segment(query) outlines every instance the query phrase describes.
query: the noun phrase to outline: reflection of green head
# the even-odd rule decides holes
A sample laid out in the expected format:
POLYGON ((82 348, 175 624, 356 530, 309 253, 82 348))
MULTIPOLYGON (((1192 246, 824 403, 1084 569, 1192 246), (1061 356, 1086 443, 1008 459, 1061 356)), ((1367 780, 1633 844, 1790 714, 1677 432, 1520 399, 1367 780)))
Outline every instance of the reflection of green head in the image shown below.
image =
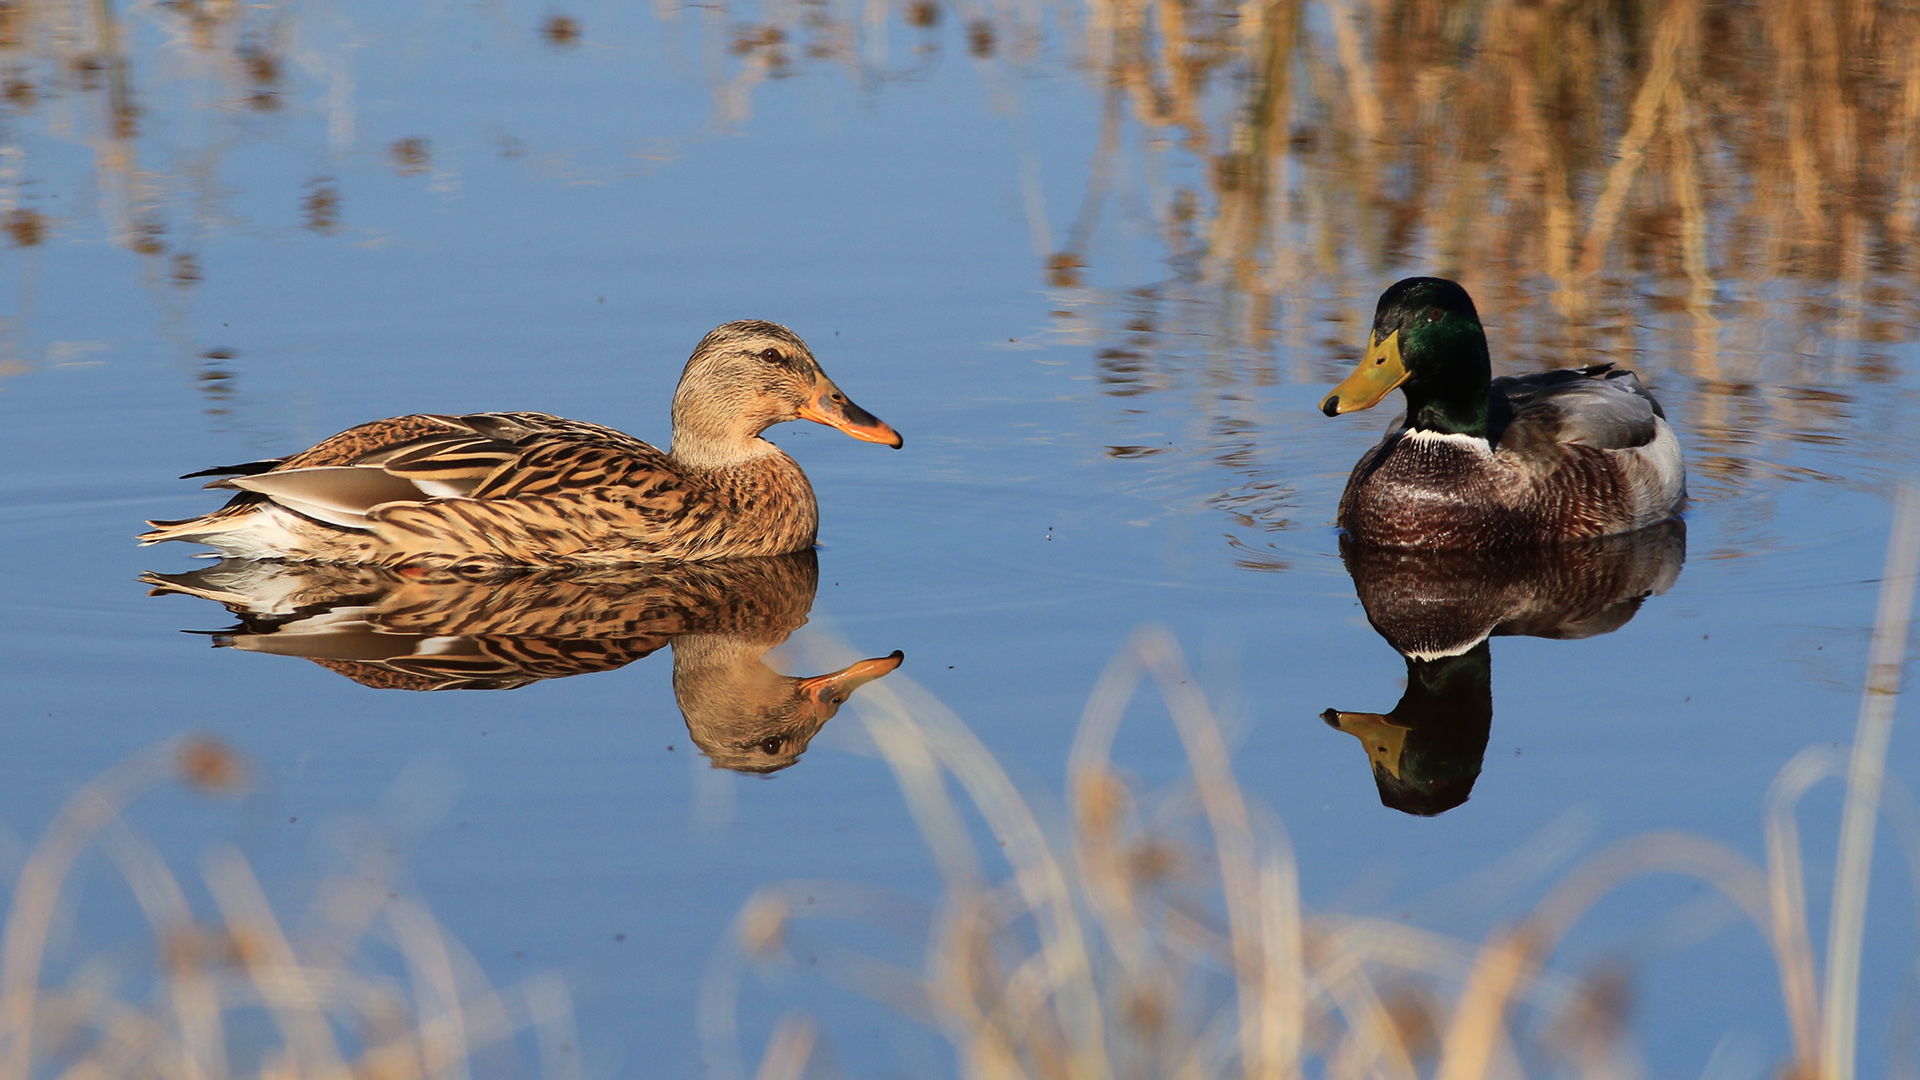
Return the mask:
POLYGON ((1383 804, 1411 815, 1434 816, 1466 802, 1480 771, 1491 728, 1490 647, 1484 640, 1463 654, 1428 660, 1407 657, 1407 688, 1401 700, 1389 714, 1355 713, 1330 709, 1321 715, 1326 724, 1358 737, 1367 752, 1383 804))

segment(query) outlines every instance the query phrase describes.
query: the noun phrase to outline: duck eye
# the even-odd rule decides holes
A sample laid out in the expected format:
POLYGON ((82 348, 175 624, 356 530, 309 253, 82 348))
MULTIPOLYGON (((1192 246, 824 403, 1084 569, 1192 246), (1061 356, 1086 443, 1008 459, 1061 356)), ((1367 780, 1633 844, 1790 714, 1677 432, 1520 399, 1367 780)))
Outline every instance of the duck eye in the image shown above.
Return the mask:
POLYGON ((759 353, 759 357, 767 362, 776 363, 783 363, 785 359, 784 355, 776 348, 769 347, 763 350, 759 353))
POLYGON ((1443 318, 1445 314, 1444 308, 1436 306, 1429 309, 1426 318, 1428 322, 1436 322, 1443 318))
POLYGON ((778 755, 783 747, 783 740, 777 737, 773 737, 762 741, 758 748, 764 753, 770 755, 778 755))

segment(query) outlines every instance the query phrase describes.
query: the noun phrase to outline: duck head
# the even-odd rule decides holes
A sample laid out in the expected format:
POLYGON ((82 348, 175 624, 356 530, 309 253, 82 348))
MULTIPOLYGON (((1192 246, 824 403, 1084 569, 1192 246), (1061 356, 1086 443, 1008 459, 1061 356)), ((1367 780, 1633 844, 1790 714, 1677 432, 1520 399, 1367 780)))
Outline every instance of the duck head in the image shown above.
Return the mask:
POLYGON ((769 452, 772 447, 758 436, 771 425, 804 418, 841 430, 855 438, 899 448, 904 440, 889 426, 851 401, 823 372, 807 345, 787 327, 768 322, 748 320, 725 323, 708 334, 694 351, 677 386, 672 407, 673 437, 670 454, 682 464, 699 467, 731 464, 769 452))
POLYGON ((1491 372, 1486 338, 1472 299, 1458 283, 1441 278, 1413 277, 1394 283, 1379 299, 1368 348, 1358 368, 1321 401, 1320 410, 1329 416, 1370 408, 1398 387, 1407 398, 1407 427, 1417 430, 1487 437, 1491 372))
POLYGON ((1320 717, 1329 726, 1355 736, 1365 748, 1382 804, 1410 815, 1435 816, 1466 802, 1481 770, 1492 723, 1489 645, 1484 639, 1461 654, 1430 659, 1406 658, 1407 684, 1401 701, 1388 714, 1326 710, 1320 717))
POLYGON ((740 772, 769 773, 790 767, 807 751, 810 742, 857 688, 891 673, 903 662, 904 654, 897 650, 887 656, 862 660, 837 671, 804 678, 777 674, 763 662, 770 643, 689 636, 674 640, 674 690, 691 738, 716 767, 740 772))

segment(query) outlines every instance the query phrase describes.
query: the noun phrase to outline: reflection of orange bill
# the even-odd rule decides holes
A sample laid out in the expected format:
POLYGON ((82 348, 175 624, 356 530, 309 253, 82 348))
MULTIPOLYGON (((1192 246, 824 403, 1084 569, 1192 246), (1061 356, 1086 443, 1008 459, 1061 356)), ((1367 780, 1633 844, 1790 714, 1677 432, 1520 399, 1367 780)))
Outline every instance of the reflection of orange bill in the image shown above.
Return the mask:
POLYGON ((887 424, 852 402, 829 380, 823 377, 817 382, 814 394, 798 411, 801 417, 839 430, 857 439, 887 445, 897 449, 903 445, 903 438, 887 424))
POLYGON ((888 656, 861 660, 841 670, 800 680, 798 686, 803 694, 830 708, 837 708, 860 686, 873 681, 897 669, 903 661, 905 655, 897 649, 888 656))
POLYGON ((1372 407, 1407 380, 1408 372, 1402 360, 1399 342, 1399 331, 1395 330, 1383 340, 1371 335, 1368 349, 1359 366, 1322 401, 1320 408, 1325 415, 1332 416, 1372 407))

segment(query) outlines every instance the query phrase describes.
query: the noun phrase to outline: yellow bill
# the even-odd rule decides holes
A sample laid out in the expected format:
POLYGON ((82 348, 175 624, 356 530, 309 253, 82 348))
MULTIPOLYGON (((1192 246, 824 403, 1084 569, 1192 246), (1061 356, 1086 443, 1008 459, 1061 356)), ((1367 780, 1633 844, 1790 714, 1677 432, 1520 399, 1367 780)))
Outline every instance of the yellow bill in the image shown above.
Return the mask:
POLYGON ((1320 409, 1325 415, 1333 416, 1372 407, 1405 382, 1409 374, 1401 358, 1399 331, 1395 330, 1383 340, 1371 334, 1368 349, 1359 366, 1321 402, 1320 409))

